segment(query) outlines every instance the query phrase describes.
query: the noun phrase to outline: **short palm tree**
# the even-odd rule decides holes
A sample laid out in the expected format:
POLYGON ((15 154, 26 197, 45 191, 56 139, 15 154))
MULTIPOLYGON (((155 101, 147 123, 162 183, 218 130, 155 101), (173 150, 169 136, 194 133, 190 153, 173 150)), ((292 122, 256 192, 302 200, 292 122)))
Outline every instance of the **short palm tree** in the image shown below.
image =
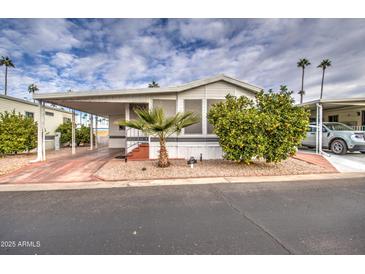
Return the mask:
POLYGON ((303 98, 305 93, 304 88, 304 75, 305 67, 309 66, 311 64, 308 59, 304 58, 301 58, 297 63, 297 67, 303 68, 302 69, 302 82, 301 89, 298 93, 300 94, 300 102, 302 105, 303 101, 303 98))
POLYGON ((316 67, 321 68, 322 68, 322 76, 321 89, 320 98, 321 100, 323 96, 323 92, 324 78, 326 68, 331 66, 331 60, 327 59, 325 59, 316 67))
POLYGON ((5 93, 3 94, 7 95, 7 81, 8 67, 13 67, 13 68, 15 67, 12 61, 9 57, 5 57, 3 55, 0 61, 0 66, 5 66, 5 93))
POLYGON ((134 128, 140 130, 147 135, 159 137, 160 148, 158 164, 159 167, 168 167, 170 164, 168 157, 168 152, 166 146, 166 139, 170 136, 175 133, 180 134, 182 129, 189 126, 199 122, 199 118, 195 113, 191 112, 178 113, 173 116, 169 117, 165 117, 164 109, 160 108, 154 108, 150 110, 146 109, 139 108, 134 110, 139 119, 135 119, 137 120, 123 121, 119 122, 120 125, 129 127, 134 128))
POLYGON ((159 88, 159 84, 157 82, 153 81, 150 83, 149 83, 148 87, 151 88, 159 88))
POLYGON ((34 84, 30 84, 28 87, 28 92, 31 94, 33 94, 37 91, 39 91, 39 89, 36 84, 32 83, 34 84))

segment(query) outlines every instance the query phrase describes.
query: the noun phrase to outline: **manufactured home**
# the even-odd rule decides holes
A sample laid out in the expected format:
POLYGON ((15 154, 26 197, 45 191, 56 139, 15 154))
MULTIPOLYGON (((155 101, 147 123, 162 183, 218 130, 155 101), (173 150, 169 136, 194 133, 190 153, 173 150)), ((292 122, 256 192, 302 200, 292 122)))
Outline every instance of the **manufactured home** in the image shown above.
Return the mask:
POLYGON ((168 117, 178 112, 193 111, 201 117, 200 122, 184 129, 180 135, 167 138, 168 153, 171 158, 189 158, 193 155, 195 158, 214 159, 222 158, 222 151, 219 145, 217 136, 213 134, 213 129, 207 120, 207 113, 212 105, 225 99, 225 95, 245 96, 253 99, 255 95, 261 88, 224 75, 219 75, 209 78, 195 81, 175 87, 168 87, 99 91, 89 91, 35 94, 33 98, 42 102, 55 104, 106 118, 109 120, 108 144, 110 148, 120 148, 129 153, 141 146, 148 150, 146 158, 154 159, 158 157, 159 145, 157 138, 146 136, 141 132, 137 130, 123 127, 118 125, 118 121, 136 119, 134 109, 138 107, 152 108, 162 107, 168 117))
MULTIPOLYGON (((71 121, 72 116, 71 112, 58 108, 50 106, 45 106, 44 109, 44 119, 45 143, 46 149, 55 149, 55 131, 59 125, 67 121, 71 121)), ((14 111, 23 115, 31 118, 38 122, 40 117, 38 104, 27 100, 20 99, 15 97, 4 95, 0 95, 0 112, 4 112, 6 111, 10 112, 14 111)))

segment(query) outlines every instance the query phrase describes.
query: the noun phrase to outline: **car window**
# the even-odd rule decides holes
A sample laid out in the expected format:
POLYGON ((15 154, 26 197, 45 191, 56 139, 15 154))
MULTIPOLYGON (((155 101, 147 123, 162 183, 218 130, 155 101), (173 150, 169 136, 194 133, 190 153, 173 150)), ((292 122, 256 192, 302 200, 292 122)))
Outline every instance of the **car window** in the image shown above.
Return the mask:
POLYGON ((328 123, 330 124, 326 124, 326 128, 327 126, 330 130, 339 131, 350 131, 354 130, 350 127, 344 124, 340 123, 328 123))

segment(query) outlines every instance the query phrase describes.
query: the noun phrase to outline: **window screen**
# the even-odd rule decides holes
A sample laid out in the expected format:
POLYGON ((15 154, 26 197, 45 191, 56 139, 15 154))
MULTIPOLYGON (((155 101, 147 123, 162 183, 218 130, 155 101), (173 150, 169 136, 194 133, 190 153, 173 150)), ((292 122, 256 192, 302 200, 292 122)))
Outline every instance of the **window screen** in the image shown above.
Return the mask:
POLYGON ((146 109, 148 108, 148 104, 140 103, 130 103, 129 107, 130 109, 130 120, 134 120, 139 118, 138 117, 136 113, 135 114, 134 109, 137 109, 142 108, 146 109))
POLYGON ((26 111, 25 114, 25 116, 30 118, 34 119, 34 114, 35 113, 26 111))
POLYGON ((154 100, 153 101, 153 108, 161 108, 164 110, 166 118, 167 117, 174 116, 176 113, 176 100, 162 100, 156 99, 154 100))
MULTIPOLYGON (((208 99, 207 102, 207 113, 208 115, 209 111, 213 104, 219 103, 220 102, 225 100, 223 99, 208 99)), ((213 134, 213 125, 211 125, 208 121, 207 123, 207 134, 213 134)))
POLYGON ((184 110, 193 112, 199 116, 200 117, 200 121, 197 123, 186 128, 185 129, 185 134, 202 134, 202 122, 201 118, 202 114, 202 100, 198 99, 200 100, 184 100, 184 110))

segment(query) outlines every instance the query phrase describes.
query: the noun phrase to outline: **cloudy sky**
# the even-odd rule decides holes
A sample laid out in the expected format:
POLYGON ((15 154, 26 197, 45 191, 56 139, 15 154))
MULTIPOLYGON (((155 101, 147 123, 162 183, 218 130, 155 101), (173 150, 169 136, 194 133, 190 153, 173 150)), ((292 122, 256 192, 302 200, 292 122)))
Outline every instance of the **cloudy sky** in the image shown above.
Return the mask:
MULTIPOLYGON (((155 80, 162 86, 174 85, 222 73, 265 88, 277 90, 282 83, 297 92, 300 88, 301 70, 295 66, 299 58, 306 57, 313 63, 306 71, 305 86, 306 93, 305 100, 317 99, 320 91, 321 71, 317 66, 323 58, 332 59, 332 66, 326 72, 324 94, 324 98, 336 98, 365 96, 365 20, 309 19, 257 19, 225 19, 158 20, 124 19, 86 20, 42 19, 8 20, 0 19, 0 56, 10 56, 17 68, 9 70, 8 85, 9 96, 28 97, 27 86, 32 83, 36 83, 42 92, 50 92, 71 90, 116 89, 146 87, 149 81, 155 80)), ((3 93, 4 67, 0 67, 0 88, 3 93)), ((295 94, 297 101, 299 96, 295 94)))

